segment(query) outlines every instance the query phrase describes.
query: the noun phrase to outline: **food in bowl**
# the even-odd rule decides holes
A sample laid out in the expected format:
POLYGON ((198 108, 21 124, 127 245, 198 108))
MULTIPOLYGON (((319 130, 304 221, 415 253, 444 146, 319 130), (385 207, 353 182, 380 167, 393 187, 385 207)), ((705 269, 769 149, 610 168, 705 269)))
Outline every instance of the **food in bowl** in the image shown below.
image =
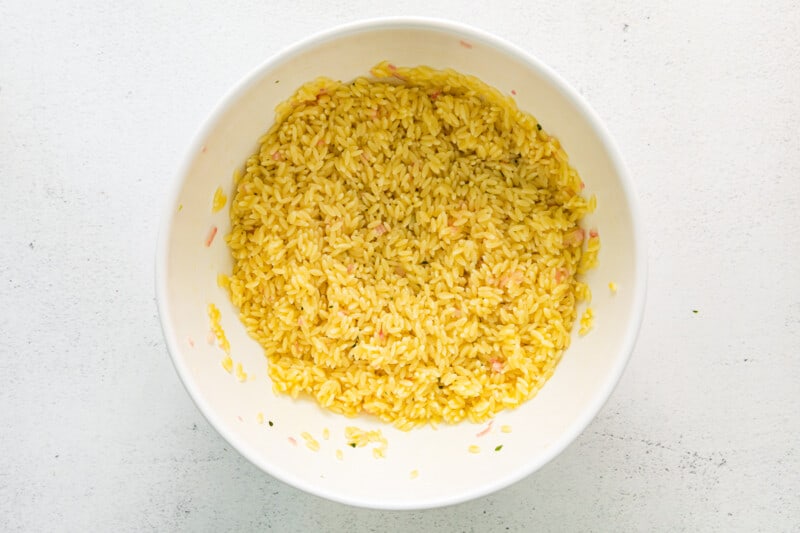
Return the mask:
POLYGON ((584 215, 594 210, 595 199, 582 196, 583 183, 556 138, 548 134, 534 117, 518 109, 513 99, 475 78, 453 71, 422 67, 402 68, 383 61, 371 70, 373 77, 344 82, 321 78, 304 85, 277 107, 277 118, 237 177, 230 212, 232 231, 225 237, 233 258, 233 271, 224 282, 249 334, 259 342, 269 360, 268 372, 276 392, 312 396, 321 406, 350 417, 366 412, 405 430, 426 423, 488 420, 502 409, 515 408, 536 394, 553 372, 569 343, 578 301, 590 299, 589 287, 576 277, 596 264, 599 236, 580 226, 584 215))
MULTIPOLYGON (((390 19, 349 24, 299 42, 274 56, 234 85, 204 121, 181 160, 173 187, 166 202, 156 261, 158 307, 169 352, 181 381, 201 412, 232 447, 265 472, 301 490, 346 504, 383 509, 421 509, 455 504, 497 491, 538 470, 565 449, 588 425, 614 390, 632 352, 643 311, 646 281, 646 257, 633 180, 609 132, 581 96, 546 65, 523 50, 486 33, 456 23, 417 19, 390 19), (295 89, 319 75, 349 81, 368 74, 366 68, 390 57, 396 65, 428 65, 472 74, 515 99, 520 108, 533 113, 548 133, 556 135, 586 184, 585 195, 598 194, 597 210, 581 219, 582 228, 600 227, 603 250, 599 265, 578 278, 591 287, 596 323, 588 337, 581 339, 574 323, 572 340, 552 376, 532 401, 498 412, 493 422, 426 425, 404 432, 368 414, 353 418, 337 415, 312 400, 295 401, 287 394, 277 393, 264 381, 270 364, 258 342, 250 337, 226 291, 218 285, 218 273, 231 275, 234 260, 224 238, 231 232, 229 208, 236 189, 222 176, 230 176, 258 147, 258 140, 274 122, 276 105, 290 98, 295 89), (247 374, 246 382, 221 369, 222 352, 214 335, 209 340, 209 302, 218 306, 221 326, 229 340, 234 369, 239 363, 247 374), (374 458, 377 441, 354 449, 346 434, 348 426, 368 432, 379 430, 389 443, 382 458, 374 458), (213 196, 221 183, 228 198, 226 209, 212 214, 213 196), (321 447, 312 452, 303 435, 306 431, 321 447), (615 294, 605 286, 611 279, 619 286, 615 294), (477 446, 481 453, 470 453, 471 446, 477 446)), ((589 304, 581 302, 578 314, 589 304)))

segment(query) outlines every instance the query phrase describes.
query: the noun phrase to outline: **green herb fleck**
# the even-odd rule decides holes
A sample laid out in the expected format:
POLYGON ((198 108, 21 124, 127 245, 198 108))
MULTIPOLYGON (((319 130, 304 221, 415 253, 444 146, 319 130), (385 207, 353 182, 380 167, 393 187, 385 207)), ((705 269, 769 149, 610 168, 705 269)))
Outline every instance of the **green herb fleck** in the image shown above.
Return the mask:
POLYGON ((349 442, 349 446, 353 448, 356 448, 357 444, 355 442, 351 442, 350 444, 349 442))
POLYGON ((541 131, 542 129, 541 125, 538 122, 536 126, 538 131, 541 131))
POLYGON ((268 423, 268 424, 271 428, 274 424, 273 421, 269 420, 268 423))
POLYGON ((423 265, 427 265, 430 263, 426 260, 424 260, 420 263, 423 265))
POLYGON ((495 451, 497 452, 500 451, 503 447, 503 445, 499 445, 495 447, 495 451))
POLYGON ((695 314, 698 314, 699 311, 695 309, 694 309, 691 311, 695 314))

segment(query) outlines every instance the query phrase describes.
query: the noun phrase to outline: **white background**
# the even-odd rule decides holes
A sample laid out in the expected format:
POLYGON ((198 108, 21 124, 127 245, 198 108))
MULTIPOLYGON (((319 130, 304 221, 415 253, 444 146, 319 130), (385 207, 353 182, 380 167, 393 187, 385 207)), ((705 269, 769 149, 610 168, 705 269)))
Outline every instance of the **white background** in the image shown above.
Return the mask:
POLYGON ((78 2, 0 2, 0 180, 0 530, 415 531, 797 531, 800 527, 800 247, 797 222, 800 205, 800 12, 797 2, 672 2, 604 1, 583 4, 513 0, 488 6, 426 1, 384 3, 373 1, 218 2, 192 6, 168 2, 78 2), (177 379, 163 343, 153 295, 153 255, 164 198, 179 160, 201 120, 232 84, 277 50, 316 31, 359 18, 389 15, 431 15, 466 22, 512 41, 551 65, 585 96, 614 134, 636 181, 649 242, 650 295, 639 341, 623 380, 599 416, 570 448, 538 473, 497 494, 460 506, 424 512, 382 512, 354 509, 309 496, 268 477, 244 460, 206 424, 177 379))

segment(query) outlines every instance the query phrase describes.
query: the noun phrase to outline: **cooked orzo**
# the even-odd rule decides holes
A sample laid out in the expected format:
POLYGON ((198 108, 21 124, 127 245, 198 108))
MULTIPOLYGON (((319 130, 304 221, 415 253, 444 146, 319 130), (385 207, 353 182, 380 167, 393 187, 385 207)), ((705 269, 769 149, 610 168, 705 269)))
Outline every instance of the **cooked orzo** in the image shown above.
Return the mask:
POLYGON ((532 397, 550 377, 569 342, 578 300, 590 297, 589 288, 575 277, 596 262, 597 248, 582 252, 586 232, 579 226, 583 216, 594 208, 594 199, 581 196, 583 185, 556 138, 546 133, 532 116, 519 110, 513 100, 475 78, 449 70, 439 71, 424 67, 400 68, 384 62, 372 69, 372 77, 343 82, 321 78, 304 85, 277 107, 276 120, 236 178, 235 196, 230 207, 232 230, 226 238, 235 262, 227 286, 248 332, 261 344, 269 361, 269 375, 277 392, 298 396, 307 392, 326 408, 349 416, 368 412, 403 429, 430 422, 483 421, 532 397))

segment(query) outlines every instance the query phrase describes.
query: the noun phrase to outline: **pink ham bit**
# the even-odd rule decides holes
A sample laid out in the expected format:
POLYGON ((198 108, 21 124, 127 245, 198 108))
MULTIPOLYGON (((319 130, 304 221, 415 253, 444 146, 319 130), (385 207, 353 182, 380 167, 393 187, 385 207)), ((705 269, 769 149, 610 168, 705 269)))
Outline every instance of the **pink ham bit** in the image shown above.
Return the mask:
POLYGON ((388 232, 388 228, 382 223, 381 223, 377 226, 376 226, 374 230, 377 235, 380 236, 388 232))
POLYGON ((349 264, 347 267, 347 273, 352 275, 355 270, 355 265, 353 264, 349 264))
POLYGON ((202 153, 206 153, 207 151, 207 147, 204 145, 201 150, 202 153))
POLYGON ((218 231, 218 229, 216 226, 212 226, 210 229, 208 234, 205 240, 205 247, 210 247, 213 242, 216 235, 218 231))
POLYGON ((397 68, 394 64, 389 63, 387 66, 388 70, 391 72, 394 77, 401 80, 405 80, 405 77, 397 72, 397 68))
POLYGON ((493 420, 490 420, 486 427, 482 430, 476 434, 476 437, 480 437, 485 435, 489 433, 491 431, 493 423, 493 420))
POLYGON ((317 142, 317 146, 320 147, 325 145, 326 144, 324 139, 321 139, 317 142))
POLYGON ((581 245, 585 237, 585 232, 582 228, 578 228, 565 235, 563 239, 563 244, 566 246, 577 246, 581 245))
POLYGON ((568 274, 568 273, 565 269, 561 268, 560 268, 555 271, 555 275, 554 277, 556 282, 559 283, 563 282, 566 278, 568 274))
POLYGON ((447 221, 448 227, 451 233, 455 234, 459 232, 459 228, 455 225, 455 218, 451 216, 449 216, 447 221))
POLYGON ((597 238, 599 235, 597 229, 592 228, 589 232, 589 237, 592 238, 597 238))
POLYGON ((282 154, 278 151, 272 153, 272 160, 279 161, 283 159, 282 154))
POLYGON ((405 81, 406 77, 401 74, 397 71, 397 67, 391 63, 390 63, 385 67, 389 69, 389 72, 391 72, 393 76, 399 80, 401 80, 405 81))
POLYGON ((186 337, 188 338, 186 340, 188 345, 192 348, 195 346, 194 340, 190 337, 186 337))
POLYGON ((239 422, 243 422, 243 420, 241 416, 237 416, 237 418, 239 422))
POLYGON ((395 274, 399 276, 400 277, 405 277, 407 273, 405 269, 401 266, 396 266, 394 270, 395 274))
POLYGON ((381 328, 378 333, 378 337, 379 339, 382 343, 386 340, 386 336, 382 328, 381 328))
POLYGON ((211 330, 209 330, 207 337, 207 342, 209 345, 213 345, 215 342, 215 333, 211 330))
POLYGON ((430 94, 430 99, 435 101, 440 95, 442 93, 439 91, 434 91, 434 92, 430 94))
POLYGON ((459 42, 460 46, 461 46, 468 49, 472 49, 473 47, 474 46, 470 43, 464 40, 460 40, 459 42))
POLYGON ((580 188, 582 191, 585 187, 585 183, 581 181, 580 184, 580 188))
POLYGON ((516 90, 512 89, 511 92, 512 95, 516 96, 517 94, 516 90))
POLYGON ((502 371, 503 367, 503 363, 499 360, 495 358, 494 358, 490 360, 490 362, 491 368, 494 373, 499 373, 502 371))
POLYGON ((294 446, 297 446, 297 440, 292 437, 288 437, 288 441, 294 446))
POLYGON ((304 325, 304 322, 302 318, 299 318, 297 322, 298 326, 301 327, 304 325))

